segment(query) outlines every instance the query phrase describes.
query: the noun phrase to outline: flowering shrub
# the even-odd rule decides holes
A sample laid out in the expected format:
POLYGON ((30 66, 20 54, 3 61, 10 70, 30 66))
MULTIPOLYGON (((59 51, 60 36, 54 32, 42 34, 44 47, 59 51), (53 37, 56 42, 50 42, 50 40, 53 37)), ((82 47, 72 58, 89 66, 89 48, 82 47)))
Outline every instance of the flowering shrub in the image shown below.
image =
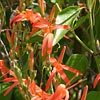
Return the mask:
MULTIPOLYGON (((92 28, 93 21, 92 17, 94 12, 93 13, 95 7, 96 1, 87 0, 87 9, 84 5, 84 3, 80 3, 76 6, 67 6, 63 9, 64 0, 63 2, 56 0, 50 0, 54 4, 50 10, 47 0, 38 0, 38 6, 36 10, 34 6, 36 4, 30 0, 30 3, 22 0, 19 0, 19 5, 15 12, 12 12, 9 18, 9 28, 3 29, 5 23, 1 21, 2 26, 0 30, 0 47, 2 56, 0 62, 0 69, 1 75, 0 79, 1 83, 12 83, 8 87, 3 93, 4 96, 6 96, 13 90, 17 88, 20 93, 25 100, 71 100, 75 99, 80 100, 89 100, 90 96, 89 97, 88 91, 95 89, 98 83, 98 90, 100 90, 98 81, 100 80, 100 74, 95 73, 100 71, 99 56, 96 48, 95 39, 93 33, 93 26, 92 28), (91 37, 92 41, 90 42, 92 46, 90 48, 80 40, 77 34, 76 36, 75 30, 83 24, 85 20, 90 18, 90 29, 91 37), (76 38, 76 39, 86 51, 81 52, 84 54, 72 54, 71 43, 69 47, 66 42, 73 43, 74 39, 72 38, 76 38), (89 66, 89 60, 91 64, 92 55, 94 57, 97 68, 96 72, 89 66), (86 16, 82 16, 79 20, 77 19, 80 15, 82 10, 87 10, 88 7, 88 11, 89 10, 86 16), (89 80, 88 80, 90 73, 93 73, 92 78, 92 88, 89 85, 89 80), (81 87, 77 93, 73 90, 79 86, 81 87), (28 7, 32 4, 33 8, 28 7), (78 96, 74 96, 74 94, 77 95, 78 96)), ((0 2, 2 15, 4 18, 4 10, 3 3, 5 2, 0 2)), ((14 2, 11 0, 11 5, 14 2)), ((77 47, 74 49, 78 50, 77 47)))

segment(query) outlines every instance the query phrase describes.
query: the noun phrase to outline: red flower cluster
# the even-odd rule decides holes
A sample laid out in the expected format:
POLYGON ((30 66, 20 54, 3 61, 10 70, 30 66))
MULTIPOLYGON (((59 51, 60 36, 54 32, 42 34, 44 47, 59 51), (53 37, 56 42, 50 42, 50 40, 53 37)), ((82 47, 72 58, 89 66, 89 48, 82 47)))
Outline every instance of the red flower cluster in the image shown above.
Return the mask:
MULTIPOLYGON (((27 87, 28 91, 29 92, 31 96, 31 100, 69 100, 69 93, 68 88, 65 87, 69 85, 70 85, 70 81, 68 77, 65 73, 64 70, 70 71, 76 75, 82 75, 82 72, 79 71, 69 66, 62 64, 62 62, 66 48, 65 46, 64 46, 58 59, 58 61, 56 58, 52 57, 48 58, 48 59, 50 63, 53 67, 53 69, 49 78, 46 85, 45 91, 40 88, 35 82, 33 78, 30 82, 30 76, 28 81, 28 79, 22 79, 23 84, 27 87), (66 84, 67 85, 62 84, 58 85, 56 89, 54 94, 49 94, 45 92, 50 88, 50 85, 53 80, 56 73, 60 73, 59 74, 66 84)), ((21 13, 18 15, 14 17, 10 20, 10 24, 12 28, 15 22, 18 22, 28 20, 29 20, 32 25, 32 32, 29 34, 34 35, 36 31, 42 30, 43 39, 42 48, 42 56, 44 56, 46 54, 50 54, 52 53, 53 43, 54 36, 53 35, 53 30, 55 30, 59 28, 69 29, 70 28, 69 25, 56 25, 51 23, 48 18, 43 18, 39 13, 35 13, 34 11, 30 9, 26 9, 26 11, 21 13)), ((22 88, 17 76, 16 76, 14 72, 9 69, 9 68, 4 65, 4 61, 2 60, 0 60, 0 70, 4 78, 2 81, 5 82, 13 82, 13 83, 7 90, 4 94, 5 95, 7 95, 14 87, 19 86, 17 87, 22 88), (10 74, 11 77, 8 77, 7 74, 10 74)), ((34 63, 34 53, 32 48, 30 51, 29 65, 31 73, 33 69, 34 63)), ((86 88, 85 86, 81 100, 86 100, 87 90, 88 92, 88 87, 86 84, 86 88)), ((7 37, 9 42, 13 44, 14 40, 14 32, 11 37, 10 37, 9 33, 7 33, 7 37)), ((100 79, 100 74, 98 74, 94 81, 94 88, 95 88, 97 84, 100 79)), ((42 8, 44 4, 40 3, 44 1, 43 0, 39 2, 42 8)), ((44 10, 42 9, 42 14, 44 14, 44 10)), ((77 82, 76 85, 78 84, 77 82)))
MULTIPOLYGON (((29 80, 23 79, 22 79, 24 84, 28 87, 28 90, 32 97, 32 99, 30 100, 60 100, 65 97, 66 99, 64 100, 68 100, 69 98, 69 93, 67 89, 66 89, 64 84, 60 84, 57 88, 54 94, 49 94, 44 91, 38 86, 36 84, 34 80, 30 83, 29 80)), ((4 94, 5 97, 14 87, 19 86, 21 89, 20 84, 20 83, 17 78, 13 71, 9 70, 8 68, 4 66, 4 61, 2 60, 0 60, 0 67, 2 74, 3 75, 4 75, 3 83, 4 82, 14 82, 6 91, 4 94), (8 73, 13 77, 8 77, 6 76, 5 78, 6 73, 8 73)))
POLYGON ((24 21, 25 20, 29 20, 32 25, 33 30, 37 28, 38 31, 39 29, 43 30, 44 35, 43 38, 44 36, 42 47, 42 55, 43 57, 46 52, 48 53, 46 54, 51 54, 52 50, 53 42, 53 35, 52 31, 57 29, 60 28, 69 29, 70 28, 69 25, 54 25, 49 22, 48 18, 44 18, 38 13, 33 12, 31 9, 26 9, 26 11, 25 12, 18 15, 11 19, 10 22, 11 26, 12 26, 14 22, 24 21))

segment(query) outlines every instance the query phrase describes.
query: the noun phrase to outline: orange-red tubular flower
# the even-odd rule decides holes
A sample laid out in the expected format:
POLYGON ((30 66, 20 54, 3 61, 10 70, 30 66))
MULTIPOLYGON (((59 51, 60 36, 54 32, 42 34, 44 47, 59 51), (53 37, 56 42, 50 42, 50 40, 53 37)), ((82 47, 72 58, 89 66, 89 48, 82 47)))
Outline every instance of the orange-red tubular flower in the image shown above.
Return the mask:
POLYGON ((47 98, 50 98, 51 94, 48 94, 44 91, 38 86, 37 85, 33 80, 29 87, 29 91, 32 97, 32 99, 30 100, 50 100, 47 98))
POLYGON ((44 0, 38 0, 40 8, 42 15, 44 15, 45 11, 44 13, 46 5, 45 4, 44 0))
POLYGON ((44 91, 38 86, 37 85, 34 81, 30 84, 29 89, 29 91, 32 97, 32 99, 30 100, 62 100, 65 96, 65 100, 68 100, 69 98, 69 94, 68 89, 67 91, 64 84, 60 84, 57 88, 54 94, 49 94, 44 91))
POLYGON ((88 85, 86 85, 83 91, 82 97, 81 100, 86 100, 86 96, 88 91, 88 85))
POLYGON ((7 78, 7 77, 2 80, 2 82, 14 82, 6 91, 4 94, 5 97, 12 89, 18 85, 19 85, 18 78, 17 80, 16 76, 13 71, 12 71, 8 69, 9 70, 9 74, 13 76, 14 77, 11 77, 7 78))
POLYGON ((61 63, 63 59, 64 53, 66 48, 65 45, 61 52, 60 57, 59 55, 58 61, 53 57, 52 57, 49 59, 52 66, 54 67, 48 80, 46 86, 46 90, 45 88, 46 92, 49 88, 54 76, 56 73, 57 71, 59 73, 61 77, 66 83, 68 86, 70 83, 70 82, 67 76, 64 71, 65 70, 67 70, 73 73, 80 75, 81 75, 83 74, 79 71, 71 67, 61 64, 61 63))
POLYGON ((26 9, 25 14, 25 18, 31 22, 32 24, 39 21, 42 17, 41 16, 39 13, 35 13, 32 9, 26 9))
POLYGON ((46 34, 45 34, 42 45, 42 55, 43 57, 47 50, 48 55, 49 54, 51 54, 52 50, 53 38, 53 34, 52 33, 46 34))
POLYGON ((34 62, 34 51, 32 47, 30 50, 30 52, 29 63, 28 61, 30 70, 31 72, 33 70, 34 62))
POLYGON ((19 84, 18 80, 17 80, 16 76, 13 71, 12 71, 4 65, 4 61, 2 60, 0 60, 0 68, 1 72, 4 77, 5 78, 1 81, 4 82, 14 82, 14 84, 13 84, 8 88, 4 94, 5 97, 13 88, 19 84), (7 73, 8 73, 12 76, 14 77, 9 78, 7 77, 7 73))
POLYGON ((17 79, 13 77, 11 78, 6 78, 2 81, 5 82, 14 82, 6 91, 4 94, 5 97, 12 89, 18 85, 19 85, 19 83, 17 79))
POLYGON ((98 82, 100 79, 100 72, 96 77, 94 81, 93 87, 95 88, 96 87, 98 82))
POLYGON ((0 60, 0 70, 4 78, 7 78, 7 74, 9 71, 9 70, 4 64, 4 60, 0 60))
POLYGON ((18 22, 26 20, 25 15, 25 14, 20 13, 20 14, 10 19, 10 23, 11 27, 14 22, 18 22))
POLYGON ((12 26, 13 23, 21 21, 28 20, 32 23, 39 21, 41 19, 41 15, 38 13, 34 13, 33 10, 29 9, 25 9, 27 10, 23 13, 21 13, 14 17, 10 19, 10 25, 12 26))
POLYGON ((54 94, 50 100, 62 100, 65 96, 65 100, 68 100, 69 98, 69 94, 68 90, 65 89, 65 85, 64 84, 60 84, 57 88, 54 94))
POLYGON ((35 28, 43 30, 44 34, 44 37, 42 47, 42 56, 44 56, 44 55, 47 50, 47 54, 51 54, 53 45, 53 35, 52 31, 60 28, 69 29, 70 28, 69 25, 57 25, 50 23, 51 22, 47 19, 49 18, 44 18, 38 13, 32 12, 34 11, 30 9, 26 9, 26 11, 25 12, 18 15, 11 19, 10 23, 11 25, 15 22, 26 20, 29 20, 31 22, 32 26, 32 31, 34 28, 37 29, 35 28))

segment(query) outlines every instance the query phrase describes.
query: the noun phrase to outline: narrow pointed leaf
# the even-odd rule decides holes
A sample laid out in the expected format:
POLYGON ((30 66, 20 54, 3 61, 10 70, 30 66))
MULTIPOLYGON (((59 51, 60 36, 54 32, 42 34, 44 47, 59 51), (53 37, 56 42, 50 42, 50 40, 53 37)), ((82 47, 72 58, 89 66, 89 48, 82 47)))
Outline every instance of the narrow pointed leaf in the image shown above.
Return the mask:
POLYGON ((74 28, 74 29, 78 28, 81 24, 85 22, 87 18, 88 19, 89 18, 89 14, 85 15, 87 16, 83 16, 77 21, 76 22, 74 28))

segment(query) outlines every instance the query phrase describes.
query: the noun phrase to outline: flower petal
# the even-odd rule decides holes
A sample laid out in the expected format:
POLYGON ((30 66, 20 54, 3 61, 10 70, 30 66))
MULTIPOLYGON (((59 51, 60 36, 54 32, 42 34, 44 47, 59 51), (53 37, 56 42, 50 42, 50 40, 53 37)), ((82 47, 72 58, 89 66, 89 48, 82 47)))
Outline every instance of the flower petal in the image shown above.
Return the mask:
POLYGON ((42 15, 44 15, 45 5, 44 0, 38 0, 39 2, 39 4, 42 15))
POLYGON ((25 15, 26 14, 22 14, 22 13, 10 19, 10 21, 11 27, 14 22, 18 22, 21 21, 26 20, 25 15))
POLYGON ((49 18, 50 22, 52 22, 55 18, 56 6, 55 4, 52 8, 52 9, 50 13, 49 18))
POLYGON ((47 35, 46 35, 43 40, 42 47, 42 55, 43 57, 47 49, 48 37, 47 35))
POLYGON ((7 74, 9 71, 9 69, 5 66, 4 65, 4 60, 0 60, 0 68, 1 72, 5 79, 6 77, 7 79, 7 74))
POLYGON ((71 27, 68 25, 56 25, 51 27, 54 27, 51 29, 55 30, 60 28, 69 29, 71 27))
POLYGON ((58 63, 56 59, 54 57, 50 57, 50 59, 49 59, 51 64, 53 65, 56 61, 58 63))
POLYGON ((95 88, 96 87, 98 82, 100 79, 100 72, 96 77, 94 81, 93 87, 95 88))
POLYGON ((15 87, 20 83, 18 82, 16 82, 10 86, 4 94, 5 97, 14 87, 15 87))
POLYGON ((61 77, 66 83, 68 86, 70 83, 70 82, 68 78, 64 72, 62 68, 61 70, 57 70, 60 74, 61 77))
POLYGON ((54 67, 49 78, 46 84, 46 86, 45 90, 47 91, 49 88, 54 76, 56 73, 56 69, 54 67))
POLYGON ((61 100, 66 96, 66 92, 65 85, 64 84, 60 84, 57 88, 54 94, 50 100, 61 100))
POLYGON ((53 45, 52 47, 53 41, 53 35, 54 34, 50 33, 48 35, 48 48, 47 53, 50 54, 51 54, 52 50, 53 45))
POLYGON ((70 84, 69 81, 69 80, 65 73, 64 72, 62 66, 61 68, 62 64, 58 63, 54 57, 51 57, 50 59, 50 63, 55 67, 58 73, 60 73, 61 77, 66 83, 67 85, 67 83, 70 84))
POLYGON ((62 50, 58 59, 58 62, 61 63, 63 59, 66 48, 66 46, 64 46, 62 50))
POLYGON ((61 65, 62 68, 69 71, 79 75, 83 75, 81 74, 83 73, 71 67, 65 65, 61 65))
POLYGON ((18 82, 18 80, 17 79, 12 77, 13 78, 6 78, 1 81, 5 82, 18 82))
POLYGON ((81 100, 86 100, 86 96, 88 91, 88 86, 86 85, 83 92, 81 100))
POLYGON ((41 18, 41 15, 38 13, 34 13, 32 9, 26 9, 25 15, 26 19, 30 21, 32 23, 38 22, 41 18))
POLYGON ((30 55, 29 60, 28 64, 29 62, 29 68, 31 72, 33 70, 34 62, 34 52, 32 47, 30 50, 30 55))

